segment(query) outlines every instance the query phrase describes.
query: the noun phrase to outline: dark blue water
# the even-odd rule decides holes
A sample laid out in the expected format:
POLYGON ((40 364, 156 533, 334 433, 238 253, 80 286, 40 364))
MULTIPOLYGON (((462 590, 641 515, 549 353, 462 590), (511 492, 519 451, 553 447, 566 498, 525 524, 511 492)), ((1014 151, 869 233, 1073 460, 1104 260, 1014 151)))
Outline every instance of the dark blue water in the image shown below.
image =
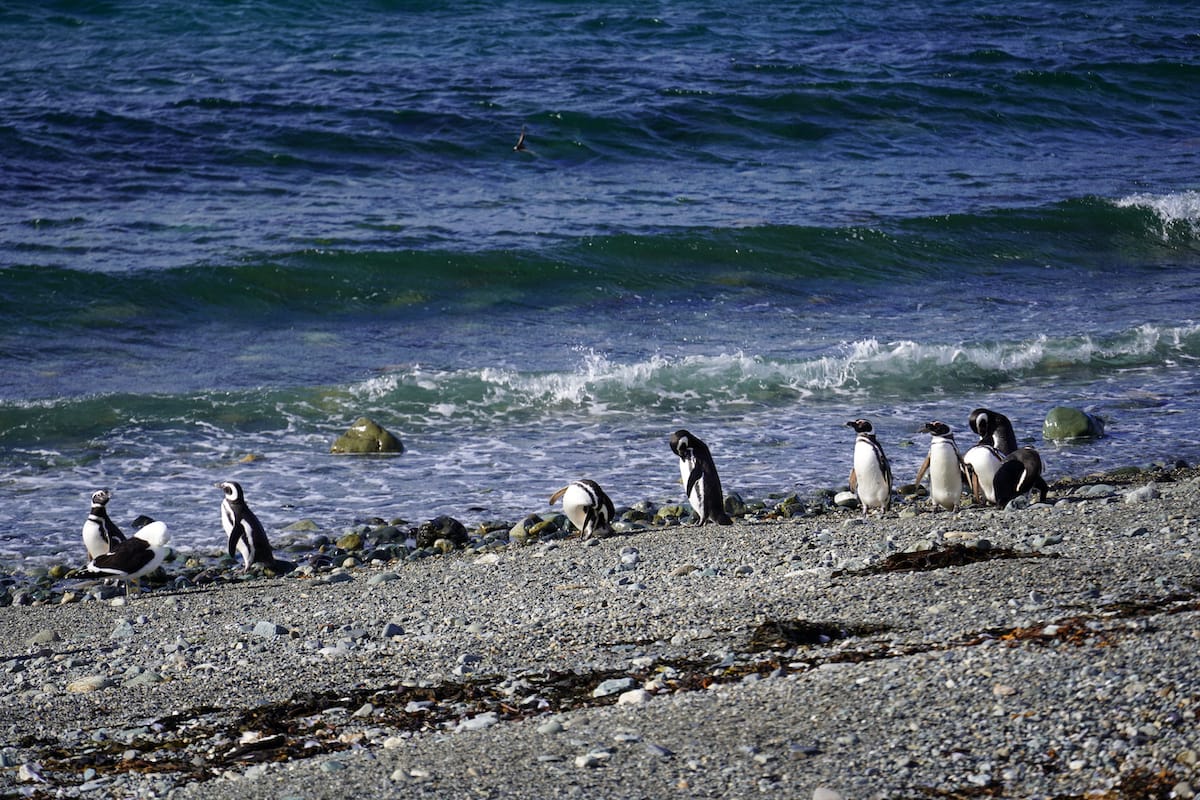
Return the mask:
POLYGON ((0 15, 0 241, 0 555, 74 557, 92 489, 112 487, 118 522, 146 512, 168 521, 180 546, 221 546, 216 480, 238 478, 269 528, 309 516, 333 532, 366 515, 520 519, 572 477, 594 477, 620 502, 681 497, 666 437, 683 425, 710 442, 728 488, 747 495, 835 486, 849 470, 851 417, 872 416, 903 480, 923 458, 920 424, 938 417, 960 429, 978 404, 1009 413, 1023 439, 1041 448, 1051 477, 1158 460, 1200 460, 1200 204, 1195 119, 1200 118, 1200 10, 1147 2, 1104 8, 1082 3, 773 4, 391 3, 72 3, 8 6, 0 15), (357 460, 328 456, 331 440, 361 415, 372 416, 406 441, 402 458, 357 460), (1105 416, 1108 438, 1064 447, 1040 440, 1044 412, 1065 403, 1105 416))

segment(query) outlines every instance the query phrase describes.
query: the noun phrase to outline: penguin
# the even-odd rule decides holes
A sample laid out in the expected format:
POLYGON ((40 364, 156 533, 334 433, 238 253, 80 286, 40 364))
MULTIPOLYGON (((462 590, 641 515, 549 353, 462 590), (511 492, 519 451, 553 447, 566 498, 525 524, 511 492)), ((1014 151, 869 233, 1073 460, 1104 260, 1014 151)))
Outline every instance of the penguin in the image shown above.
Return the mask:
POLYGON ((878 509, 882 512, 890 509, 892 485, 892 475, 889 462, 873 431, 873 426, 869 421, 861 418, 844 423, 856 432, 852 469, 849 478, 850 489, 856 494, 865 514, 871 509, 878 509))
POLYGON ((926 472, 930 473, 930 495, 933 503, 949 510, 956 510, 961 497, 963 482, 963 472, 961 458, 951 430, 945 423, 934 421, 923 426, 920 432, 932 434, 929 453, 920 468, 914 483, 919 486, 926 472))
POLYGON ((721 525, 729 525, 733 522, 724 509, 724 500, 720 479, 710 451, 706 444, 686 430, 681 429, 672 434, 670 441, 671 450, 679 457, 680 474, 690 504, 699 518, 698 526, 711 521, 721 525))
POLYGON ((552 505, 562 498, 564 511, 569 520, 580 530, 583 539, 588 539, 593 535, 604 537, 612 534, 611 523, 615 515, 614 505, 602 488, 593 480, 584 479, 574 481, 551 496, 549 501, 552 505))
POLYGON ((1015 451, 1018 447, 1014 430, 1011 421, 1007 416, 985 408, 976 408, 969 415, 968 423, 971 430, 981 437, 979 443, 993 446, 1005 456, 1015 451))
POLYGON ((993 492, 996 505, 1002 509, 1017 496, 1036 490, 1040 493, 1040 500, 1044 502, 1048 493, 1048 487, 1041 475, 1043 464, 1039 454, 1034 448, 1028 446, 1019 449, 1010 454, 1000 466, 993 479, 993 492))
POLYGON ((105 507, 111 498, 111 491, 104 489, 93 492, 91 499, 91 509, 82 528, 82 538, 90 560, 109 552, 114 545, 126 541, 125 535, 110 518, 105 507))
POLYGON ((243 490, 238 482, 226 481, 215 485, 223 490, 224 496, 221 506, 221 516, 223 528, 227 536, 227 547, 229 556, 233 557, 235 552, 241 556, 244 566, 242 571, 248 571, 253 563, 260 563, 270 565, 276 563, 263 526, 246 503, 243 490))
POLYGON ((963 454, 962 459, 969 482, 972 496, 977 504, 986 501, 991 504, 996 502, 993 486, 993 478, 1007 456, 995 447, 981 443, 970 448, 963 454))
POLYGON ((139 530, 129 539, 116 543, 109 552, 95 556, 85 567, 88 571, 118 578, 125 583, 125 596, 128 601, 130 583, 137 585, 139 579, 157 569, 164 561, 169 551, 166 525, 161 522, 151 522, 139 530))
POLYGON ((523 125, 517 143, 513 146, 513 150, 519 152, 527 150, 526 143, 526 130, 523 125))

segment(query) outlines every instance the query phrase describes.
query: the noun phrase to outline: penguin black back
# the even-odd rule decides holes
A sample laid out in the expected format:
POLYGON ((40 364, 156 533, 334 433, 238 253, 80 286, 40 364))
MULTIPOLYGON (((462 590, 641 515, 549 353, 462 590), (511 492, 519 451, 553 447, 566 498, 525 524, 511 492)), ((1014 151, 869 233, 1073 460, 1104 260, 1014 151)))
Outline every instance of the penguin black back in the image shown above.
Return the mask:
POLYGON ((712 455, 707 445, 688 431, 680 428, 670 437, 670 447, 680 460, 680 473, 688 499, 699 519, 699 526, 711 521, 721 525, 732 525, 732 520, 725 511, 722 485, 712 455))
POLYGON ((1048 486, 1041 475, 1043 464, 1038 452, 1033 447, 1023 447, 1010 454, 998 469, 993 479, 996 507, 1003 508, 1016 497, 1037 490, 1041 501, 1045 501, 1048 493, 1048 486))

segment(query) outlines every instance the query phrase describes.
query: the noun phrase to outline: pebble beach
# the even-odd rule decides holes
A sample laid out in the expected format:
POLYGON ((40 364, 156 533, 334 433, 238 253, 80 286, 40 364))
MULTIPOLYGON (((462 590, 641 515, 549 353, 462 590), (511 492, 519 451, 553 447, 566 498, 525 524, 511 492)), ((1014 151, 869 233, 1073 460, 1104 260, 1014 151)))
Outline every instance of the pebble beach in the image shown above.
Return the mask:
POLYGON ((230 565, 202 567, 195 556, 176 554, 165 573, 222 573, 221 579, 159 581, 126 602, 114 589, 73 574, 0 610, 6 692, 0 700, 0 797, 332 798, 353 795, 392 797, 798 797, 825 800, 886 797, 1191 798, 1200 787, 1200 673, 1199 472, 1176 466, 1053 483, 1047 503, 933 513, 908 501, 881 517, 829 505, 792 516, 777 513, 783 502, 754 505, 730 527, 646 523, 625 525, 612 537, 583 541, 567 532, 528 538, 472 536, 472 546, 401 559, 359 557, 314 565, 302 557, 286 575, 241 574, 230 565))

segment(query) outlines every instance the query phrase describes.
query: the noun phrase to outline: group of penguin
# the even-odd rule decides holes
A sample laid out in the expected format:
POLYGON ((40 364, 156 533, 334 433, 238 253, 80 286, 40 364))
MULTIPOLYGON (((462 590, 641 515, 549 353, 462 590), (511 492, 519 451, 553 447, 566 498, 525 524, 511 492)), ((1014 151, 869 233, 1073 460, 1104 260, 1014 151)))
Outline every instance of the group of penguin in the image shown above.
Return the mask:
MULTIPOLYGON (((109 516, 106 507, 112 495, 108 490, 102 489, 92 493, 90 510, 82 529, 82 539, 88 553, 87 571, 116 578, 124 582, 126 599, 130 584, 137 586, 137 580, 159 568, 168 553, 168 537, 166 524, 141 515, 134 523, 139 529, 128 539, 109 516)), ((220 510, 229 556, 240 555, 245 571, 254 563, 274 564, 274 556, 263 525, 247 505, 242 487, 237 482, 227 481, 215 485, 224 492, 220 510)))
MULTIPOLYGON (((1037 490, 1044 501, 1049 489, 1041 476, 1042 461, 1033 447, 1018 448, 1011 421, 1005 415, 979 407, 970 413, 968 425, 981 439, 961 455, 949 426, 939 420, 926 424, 921 431, 931 435, 930 449, 913 482, 919 486, 927 472, 930 478, 930 499, 936 507, 957 510, 966 485, 977 503, 987 502, 1003 507, 1019 495, 1037 490)), ((106 513, 111 492, 101 489, 92 494, 90 511, 81 533, 89 558, 86 570, 122 580, 128 597, 129 585, 158 568, 168 554, 166 524, 141 516, 135 522, 139 530, 128 539, 106 513)), ((686 497, 701 525, 711 522, 720 525, 733 524, 724 506, 722 485, 711 451, 702 440, 683 428, 670 435, 670 448, 677 458, 686 497)), ((890 509, 894 485, 890 463, 868 420, 858 419, 845 423, 856 432, 849 483, 864 513, 890 509)), ((222 489, 221 518, 229 556, 240 555, 245 571, 253 564, 276 563, 264 527, 247 505, 243 489, 237 482, 227 481, 215 484, 222 489)), ((575 480, 549 497, 551 506, 561 499, 565 515, 585 539, 609 535, 615 515, 615 505, 598 483, 590 479, 575 480)))
MULTIPOLYGON (((1010 418, 987 408, 976 408, 968 417, 969 428, 980 437, 978 443, 961 454, 949 426, 937 420, 924 425, 920 432, 932 435, 929 452, 913 481, 918 487, 927 473, 930 479, 930 498, 935 506, 956 511, 966 485, 977 503, 989 502, 1003 508, 1017 496, 1037 491, 1043 501, 1049 490, 1043 478, 1041 457, 1033 447, 1018 447, 1010 418)), ((670 436, 670 447, 679 460, 680 473, 686 496, 701 525, 711 522, 721 525, 731 524, 715 462, 706 443, 683 428, 670 436)), ((890 463, 868 420, 862 418, 846 422, 856 433, 849 483, 864 513, 876 510, 882 513, 891 508, 893 481, 890 463)), ((574 481, 550 497, 551 505, 562 499, 564 512, 584 538, 610 534, 615 511, 612 501, 596 481, 586 479, 574 481)))

